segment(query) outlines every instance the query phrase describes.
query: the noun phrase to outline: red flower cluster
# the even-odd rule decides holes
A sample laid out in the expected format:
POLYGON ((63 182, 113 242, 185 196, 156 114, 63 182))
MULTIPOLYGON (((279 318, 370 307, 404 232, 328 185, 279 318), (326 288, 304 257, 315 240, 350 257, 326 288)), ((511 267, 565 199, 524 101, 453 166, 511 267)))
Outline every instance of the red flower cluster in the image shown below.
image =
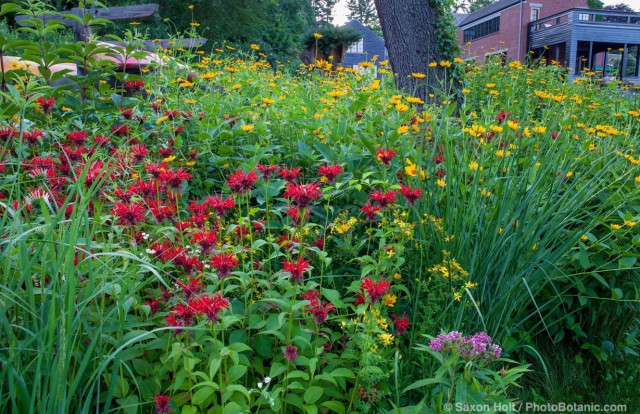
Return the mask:
POLYGON ((395 150, 393 148, 389 149, 384 148, 380 148, 376 153, 375 155, 378 159, 383 165, 387 166, 389 165, 396 154, 395 150))
POLYGON ((318 174, 323 177, 329 182, 334 182, 337 176, 343 173, 342 166, 338 165, 327 164, 320 167, 318 171, 318 174))
POLYGON ((314 290, 310 290, 301 296, 302 298, 310 301, 310 305, 305 307, 305 312, 310 313, 314 318, 315 322, 319 325, 323 324, 327 321, 329 312, 334 312, 335 308, 333 304, 329 302, 321 301, 318 292, 314 290))
POLYGON ((299 257, 298 259, 290 261, 283 262, 283 271, 291 274, 291 279, 299 283, 302 283, 303 274, 310 269, 309 260, 304 259, 304 257, 299 257))
POLYGON ((361 291, 366 293, 371 302, 375 303, 379 301, 382 297, 390 291, 391 287, 388 281, 382 279, 378 281, 374 281, 373 279, 365 276, 362 280, 360 287, 361 291))
POLYGON ((316 199, 322 195, 322 191, 319 189, 320 183, 313 183, 305 185, 303 184, 294 184, 289 182, 283 195, 284 197, 288 198, 299 208, 304 208, 309 206, 316 199))
POLYGON ((238 194, 242 194, 252 189, 254 183, 258 180, 258 176, 256 174, 253 170, 246 174, 242 169, 237 169, 234 174, 233 174, 228 177, 227 184, 233 192, 238 194))
POLYGON ((218 278, 222 279, 228 276, 231 272, 239 263, 233 254, 221 253, 213 256, 210 262, 210 266, 215 269, 216 269, 218 278))

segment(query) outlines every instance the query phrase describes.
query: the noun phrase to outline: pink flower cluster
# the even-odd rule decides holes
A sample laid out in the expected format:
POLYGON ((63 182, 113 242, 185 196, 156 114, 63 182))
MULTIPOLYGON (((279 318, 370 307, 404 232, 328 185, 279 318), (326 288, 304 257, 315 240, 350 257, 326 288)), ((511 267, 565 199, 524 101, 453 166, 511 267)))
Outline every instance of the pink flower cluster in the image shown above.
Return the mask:
POLYGON ((438 351, 447 352, 453 350, 468 361, 478 358, 487 361, 494 360, 500 358, 502 352, 502 348, 496 344, 492 344, 492 339, 486 333, 482 332, 467 336, 462 336, 461 332, 452 331, 446 334, 441 334, 430 341, 429 346, 433 351, 438 351))

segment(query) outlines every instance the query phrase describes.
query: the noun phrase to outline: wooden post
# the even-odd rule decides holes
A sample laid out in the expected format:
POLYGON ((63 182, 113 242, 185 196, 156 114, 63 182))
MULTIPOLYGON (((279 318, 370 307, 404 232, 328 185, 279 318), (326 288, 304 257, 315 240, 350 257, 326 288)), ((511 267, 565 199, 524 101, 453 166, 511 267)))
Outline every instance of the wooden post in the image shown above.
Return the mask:
POLYGON ((592 66, 593 60, 593 41, 590 41, 589 44, 588 66, 590 72, 591 71, 593 70, 592 66))

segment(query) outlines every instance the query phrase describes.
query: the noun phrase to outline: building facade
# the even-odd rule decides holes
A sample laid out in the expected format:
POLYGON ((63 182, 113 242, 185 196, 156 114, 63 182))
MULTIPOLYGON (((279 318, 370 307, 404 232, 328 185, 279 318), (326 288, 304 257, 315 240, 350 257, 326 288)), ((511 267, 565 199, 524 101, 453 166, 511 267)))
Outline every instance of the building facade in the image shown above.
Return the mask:
POLYGON ((528 51, 529 24, 534 21, 540 20, 573 8, 587 8, 587 0, 499 0, 494 3, 462 18, 457 17, 458 23, 457 35, 465 59, 475 58, 482 61, 487 54, 501 54, 508 59, 524 61, 528 51))
POLYGON ((371 60, 375 55, 379 55, 376 63, 387 59, 387 53, 384 40, 377 35, 372 31, 357 20, 353 19, 345 25, 353 28, 359 32, 362 36, 359 42, 352 44, 347 50, 344 58, 343 65, 347 67, 358 68, 358 64, 362 62, 371 60))

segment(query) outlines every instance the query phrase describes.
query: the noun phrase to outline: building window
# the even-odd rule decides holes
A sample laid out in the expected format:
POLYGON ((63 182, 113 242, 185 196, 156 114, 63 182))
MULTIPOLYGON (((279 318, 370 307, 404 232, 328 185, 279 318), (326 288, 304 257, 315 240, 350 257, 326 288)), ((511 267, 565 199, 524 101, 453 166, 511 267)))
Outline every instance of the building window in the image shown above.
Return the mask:
POLYGON ((364 39, 360 39, 358 42, 353 44, 348 48, 347 53, 355 53, 360 54, 364 53, 364 48, 363 50, 364 43, 364 39))
POLYGON ((500 15, 494 18, 481 23, 474 26, 463 31, 464 42, 468 42, 485 36, 499 32, 500 28, 500 15))
POLYGON ((532 22, 538 20, 540 17, 540 8, 531 8, 531 20, 532 22))

